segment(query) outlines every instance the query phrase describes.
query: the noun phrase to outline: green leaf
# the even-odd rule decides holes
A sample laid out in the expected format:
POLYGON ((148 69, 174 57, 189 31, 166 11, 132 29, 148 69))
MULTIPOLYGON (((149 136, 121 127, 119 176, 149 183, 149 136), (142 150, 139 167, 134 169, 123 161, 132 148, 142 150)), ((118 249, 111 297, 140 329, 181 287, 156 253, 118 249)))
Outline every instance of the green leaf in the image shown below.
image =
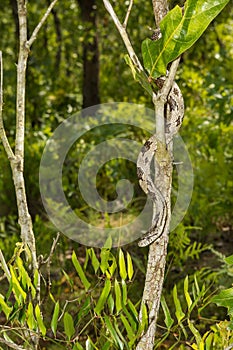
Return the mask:
POLYGON ((133 315, 135 321, 137 322, 138 320, 138 313, 135 306, 134 305, 131 301, 132 300, 128 299, 128 306, 130 310, 132 315, 133 315))
POLYGON ((145 304, 143 302, 142 307, 141 311, 142 309, 141 319, 140 327, 140 331, 143 331, 147 329, 148 325, 148 317, 147 308, 145 304))
POLYGON ((112 240, 111 236, 109 236, 106 241, 103 247, 105 249, 109 249, 109 251, 112 247, 112 240))
POLYGON ((109 266, 108 271, 110 272, 110 276, 112 277, 117 267, 117 264, 116 259, 112 253, 110 252, 108 261, 109 266), (109 263, 110 261, 111 263, 110 265, 109 263))
POLYGON ((104 320, 107 328, 112 337, 115 344, 116 344, 117 348, 123 350, 124 348, 124 344, 120 339, 116 331, 111 323, 111 322, 108 316, 104 316, 104 320))
POLYGON ((54 336, 56 336, 57 325, 59 312, 59 301, 57 301, 55 305, 52 319, 51 324, 51 328, 53 332, 54 336))
POLYGON ((135 336, 136 336, 128 321, 125 316, 121 313, 120 317, 123 324, 126 330, 128 338, 132 341, 134 338, 135 340, 135 336))
POLYGON ((115 281, 114 286, 115 292, 116 308, 118 314, 121 311, 122 307, 122 296, 120 287, 118 282, 116 278, 115 281))
POLYGON ((129 56, 130 55, 125 55, 125 60, 126 62, 129 66, 131 70, 134 80, 140 83, 144 90, 146 90, 149 94, 151 96, 153 95, 153 91, 151 86, 148 80, 148 78, 145 72, 144 71, 140 71, 140 73, 138 70, 134 65, 129 56))
POLYGON ((39 275, 38 269, 36 269, 34 273, 33 283, 35 288, 37 288, 38 287, 39 275))
POLYGON ((233 255, 232 255, 230 256, 229 256, 224 259, 227 264, 232 265, 233 265, 233 255))
POLYGON ((119 265, 120 275, 123 280, 126 280, 127 276, 126 265, 123 251, 120 248, 119 253, 119 265))
POLYGON ((94 269, 94 270, 96 274, 98 270, 100 265, 99 261, 96 256, 95 252, 93 248, 91 248, 89 253, 91 257, 92 265, 94 269))
POLYGON ((138 322, 137 321, 136 319, 135 321, 135 317, 127 310, 126 306, 123 305, 123 309, 124 313, 127 317, 127 318, 130 323, 130 325, 134 332, 136 333, 137 329, 138 322))
POLYGON ((106 342, 103 346, 101 350, 110 350, 112 345, 113 344, 109 341, 106 341, 106 342))
POLYGON ((223 290, 217 295, 213 297, 210 301, 217 304, 219 306, 226 307, 228 310, 228 314, 233 316, 233 288, 228 289, 224 290, 223 290))
POLYGON ((84 302, 81 308, 78 313, 77 318, 79 320, 83 319, 89 312, 91 309, 91 301, 90 297, 87 297, 84 302))
POLYGON ((189 283, 188 276, 186 276, 184 282, 184 291, 185 297, 188 307, 189 310, 192 305, 192 300, 189 293, 188 289, 189 283))
POLYGON ((16 298, 19 304, 21 304, 22 297, 25 302, 27 295, 20 285, 18 280, 15 274, 14 268, 11 266, 10 265, 10 269, 12 280, 12 290, 15 295, 16 298))
POLYGON ((44 324, 40 309, 39 305, 37 304, 35 308, 35 313, 37 322, 42 335, 45 336, 46 334, 46 328, 44 324))
POLYGON ((105 305, 105 303, 107 299, 111 289, 111 281, 108 279, 106 279, 105 282, 105 284, 101 294, 98 300, 96 307, 95 306, 94 310, 98 316, 101 312, 105 305))
POLYGON ((114 300, 112 295, 111 292, 108 298, 108 301, 107 301, 110 314, 113 314, 114 310, 114 306, 115 306, 114 300))
POLYGON ((180 302, 178 298, 177 291, 177 289, 176 284, 173 289, 173 297, 175 305, 175 310, 176 308, 175 314, 177 318, 178 322, 179 324, 180 322, 185 316, 185 315, 182 310, 180 302))
POLYGON ((109 263, 108 262, 110 253, 109 249, 102 248, 101 250, 100 257, 101 257, 100 268, 103 274, 104 273, 105 273, 109 267, 109 263))
POLYGON ((94 344, 90 338, 89 336, 88 339, 86 341, 86 350, 98 350, 98 349, 94 344))
POLYGON ((164 321, 168 329, 170 329, 172 326, 174 322, 173 318, 172 318, 168 307, 164 297, 162 295, 161 299, 161 303, 163 311, 165 316, 165 320, 164 321))
POLYGON ((10 314, 13 309, 13 307, 9 307, 4 300, 4 298, 2 294, 0 294, 0 305, 2 309, 2 310, 6 316, 7 320, 8 320, 10 314))
POLYGON ((188 319, 188 324, 189 328, 193 334, 195 338, 197 345, 200 345, 202 338, 201 340, 201 336, 199 332, 195 327, 192 322, 188 319))
POLYGON ((84 350, 84 349, 80 343, 75 343, 75 344, 72 349, 73 350, 84 350))
POLYGON ((144 40, 142 44, 142 52, 144 65, 151 77, 156 78, 162 75, 166 75, 167 66, 169 62, 173 61, 189 48, 197 41, 213 19, 218 15, 229 1, 230 0, 220 0, 216 1, 210 0, 187 0, 185 3, 184 14, 182 14, 182 9, 177 5, 164 17, 160 24, 162 36, 159 40, 153 41, 149 39, 144 40))
POLYGON ((127 268, 129 280, 132 280, 132 275, 133 277, 134 271, 132 261, 130 254, 127 252, 127 268))
POLYGON ((27 312, 26 311, 27 317, 27 322, 29 329, 34 330, 36 329, 37 325, 34 315, 34 313, 33 306, 31 302, 29 302, 27 312))
POLYGON ((80 264, 74 251, 73 250, 72 257, 72 261, 77 272, 81 281, 83 284, 86 290, 88 290, 91 285, 89 281, 88 281, 82 268, 80 264))
POLYGON ((127 286, 125 281, 123 279, 122 282, 122 299, 123 305, 126 305, 127 303, 127 298, 128 300, 127 293, 127 286))
POLYGON ((65 312, 64 317, 64 330, 67 337, 70 342, 71 337, 74 335, 75 331, 73 319, 71 315, 67 312, 65 312))

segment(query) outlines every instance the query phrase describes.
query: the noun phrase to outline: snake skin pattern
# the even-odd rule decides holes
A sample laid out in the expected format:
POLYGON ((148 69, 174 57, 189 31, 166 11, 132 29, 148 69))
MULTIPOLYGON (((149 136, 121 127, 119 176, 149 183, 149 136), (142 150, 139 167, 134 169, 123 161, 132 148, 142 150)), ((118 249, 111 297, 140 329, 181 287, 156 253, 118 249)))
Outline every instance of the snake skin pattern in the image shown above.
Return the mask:
MULTIPOLYGON (((149 197, 152 201, 155 208, 152 220, 152 226, 141 238, 138 244, 141 247, 147 246, 157 240, 163 233, 167 218, 168 210, 166 201, 163 195, 152 179, 151 176, 151 164, 154 156, 156 160, 156 152, 158 148, 159 142, 156 138, 156 134, 155 134, 146 141, 139 154, 137 161, 137 174, 139 179, 139 183, 142 189, 149 197)), ((169 150, 172 143, 173 137, 178 131, 182 123, 184 112, 184 103, 182 95, 178 85, 174 82, 167 99, 165 114, 165 130, 166 146, 169 150)), ((163 86, 165 78, 159 78, 157 81, 157 85, 163 86)))

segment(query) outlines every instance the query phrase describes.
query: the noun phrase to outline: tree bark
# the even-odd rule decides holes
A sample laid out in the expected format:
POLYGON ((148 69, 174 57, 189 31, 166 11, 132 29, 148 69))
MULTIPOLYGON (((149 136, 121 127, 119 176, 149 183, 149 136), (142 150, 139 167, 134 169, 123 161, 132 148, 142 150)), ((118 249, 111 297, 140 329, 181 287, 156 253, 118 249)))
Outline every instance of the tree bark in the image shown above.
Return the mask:
POLYGON ((99 55, 98 42, 97 25, 97 21, 96 0, 77 0, 81 10, 82 21, 85 27, 86 34, 83 43, 83 84, 82 89, 83 99, 83 103, 82 107, 86 108, 91 106, 100 104, 99 83, 99 55))
MULTIPOLYGON (((156 127, 156 133, 157 137, 164 145, 164 156, 160 163, 156 162, 155 165, 155 179, 156 185, 160 190, 164 197, 167 205, 168 211, 166 225, 163 233, 160 238, 149 246, 147 269, 142 300, 142 305, 146 305, 148 313, 148 328, 142 336, 137 345, 136 350, 153 350, 155 338, 157 318, 159 310, 164 278, 166 263, 167 247, 169 239, 169 229, 171 217, 171 197, 172 175, 173 168, 172 163, 172 144, 166 145, 165 134, 164 103, 164 97, 166 98, 169 92, 170 91, 166 91, 162 99, 160 94, 155 95, 153 100, 155 109, 156 127)), ((168 5, 166 0, 152 0, 156 25, 159 29, 159 23, 166 14, 168 10, 168 5)), ((179 59, 175 64, 174 75, 179 62, 179 59)), ((171 85, 173 82, 174 76, 173 76, 170 83, 171 85)), ((140 317, 141 319, 142 307, 141 305, 140 317)), ((153 209, 156 213, 156 208, 153 209)))

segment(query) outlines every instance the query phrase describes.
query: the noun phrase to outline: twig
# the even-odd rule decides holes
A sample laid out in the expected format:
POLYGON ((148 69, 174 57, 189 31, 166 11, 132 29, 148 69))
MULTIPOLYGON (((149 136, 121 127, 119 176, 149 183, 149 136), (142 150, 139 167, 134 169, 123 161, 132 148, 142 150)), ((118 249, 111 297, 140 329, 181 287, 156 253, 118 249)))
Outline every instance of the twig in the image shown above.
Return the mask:
POLYGON ((26 45, 28 49, 30 48, 33 43, 36 39, 38 33, 48 17, 52 10, 58 0, 53 0, 51 4, 49 6, 47 10, 42 18, 34 30, 29 40, 28 40, 26 45))
POLYGON ((3 68, 2 51, 0 51, 0 136, 5 150, 9 159, 14 159, 15 157, 15 156, 10 145, 7 137, 6 134, 3 121, 3 79, 3 68))
POLYGON ((177 59, 172 62, 168 75, 161 90, 160 91, 160 95, 163 95, 166 100, 174 81, 177 69, 179 65, 180 59, 180 57, 177 58, 177 59))
POLYGON ((130 0, 130 1, 126 15, 125 19, 123 23, 123 26, 126 30, 127 25, 131 10, 132 10, 133 2, 133 0, 130 0))
POLYGON ((179 57, 174 61, 172 62, 168 75, 166 78, 162 88, 161 89, 157 94, 153 93, 153 101, 155 109, 156 129, 156 134, 158 139, 165 145, 166 140, 165 139, 165 127, 164 108, 166 101, 167 103, 167 98, 173 84, 178 66, 179 65, 180 57, 179 57))
POLYGON ((3 254, 0 248, 0 260, 2 265, 2 269, 3 269, 8 280, 10 283, 11 277, 11 275, 7 265, 3 254))
POLYGON ((12 342, 4 340, 6 339, 0 338, 0 343, 2 343, 13 349, 20 350, 26 350, 26 349, 17 344, 16 344, 12 342))
POLYGON ((51 248, 50 251, 48 258, 44 261, 43 260, 43 264, 50 264, 51 262, 51 258, 53 254, 55 249, 60 236, 60 233, 58 232, 56 237, 57 238, 53 239, 53 243, 51 248))
POLYGON ((47 270, 46 287, 46 292, 45 299, 49 296, 51 287, 51 270, 50 272, 51 259, 55 249, 60 236, 60 233, 58 232, 56 237, 57 238, 53 239, 53 242, 48 258, 42 263, 47 264, 47 270))
POLYGON ((139 71, 144 71, 143 67, 134 50, 132 46, 125 28, 120 22, 109 0, 103 0, 106 10, 108 11, 114 22, 123 40, 129 55, 132 61, 139 71))

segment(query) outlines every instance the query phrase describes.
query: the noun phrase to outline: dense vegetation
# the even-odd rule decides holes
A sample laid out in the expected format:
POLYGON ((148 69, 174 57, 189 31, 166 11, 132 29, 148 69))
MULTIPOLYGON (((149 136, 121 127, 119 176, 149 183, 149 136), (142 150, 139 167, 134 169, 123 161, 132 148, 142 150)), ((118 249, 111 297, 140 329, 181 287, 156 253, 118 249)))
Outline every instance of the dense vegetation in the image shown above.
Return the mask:
MULTIPOLYGON (((142 323, 138 322, 138 312, 145 274, 147 250, 138 248, 135 242, 120 249, 112 248, 109 240, 103 248, 87 248, 61 235, 51 257, 50 250, 58 231, 48 219, 42 205, 39 187, 39 165, 45 143, 59 123, 83 108, 99 102, 103 103, 115 101, 131 102, 152 107, 150 98, 140 86, 136 84, 124 59, 125 49, 114 26, 101 1, 89 1, 93 9, 91 17, 82 1, 70 0, 57 4, 40 32, 36 41, 30 52, 27 77, 26 114, 25 172, 29 209, 33 219, 38 254, 42 254, 41 263, 43 298, 41 310, 27 300, 26 292, 35 290, 35 276, 29 276, 20 239, 15 196, 9 163, 3 148, 0 143, 0 248, 16 281, 8 282, 2 259, 0 267, 0 338, 5 339, 6 343, 0 343, 0 349, 7 349, 11 340, 27 347, 25 323, 30 330, 40 330, 40 349, 110 349, 133 349, 141 332, 147 325, 146 309, 142 323), (95 98, 86 92, 91 86, 95 92, 95 98)), ((232 98, 233 84, 233 10, 230 3, 211 24, 204 34, 193 47, 182 55, 177 78, 185 100, 185 118, 181 133, 189 152, 194 172, 194 186, 191 204, 182 223, 171 233, 170 238, 165 281, 157 332, 156 349, 230 349, 233 345, 233 292, 232 288, 233 246, 232 242, 233 224, 233 158, 233 102, 232 98)), ((5 0, 0 3, 0 28, 1 36, 0 49, 3 53, 4 67, 4 98, 5 124, 9 139, 12 143, 15 130, 15 116, 16 82, 15 65, 17 61, 18 31, 15 0, 9 2, 5 0)), ((80 216, 91 222, 103 220, 104 225, 115 225, 110 214, 100 218, 82 200, 77 189, 77 168, 91 145, 115 136, 130 137, 142 141, 144 137, 144 131, 130 127, 125 130, 105 128, 95 134, 89 132, 69 153, 64 171, 64 189, 71 205, 80 216)), ((135 165, 122 160, 114 160, 102 167, 97 177, 97 188, 104 199, 115 199, 115 184, 125 176, 135 183, 135 195, 137 199, 130 206, 129 217, 140 210, 145 200, 135 180, 135 165)), ((134 47, 139 53, 142 40, 150 36, 154 23, 151 4, 135 1, 128 28, 134 47)), ((28 1, 28 29, 30 34, 49 3, 28 1)), ((115 1, 114 7, 120 18, 124 16, 127 2, 115 1)), ((170 1, 171 7, 180 2, 170 1)), ((174 189, 177 184, 174 175, 174 189)), ((130 118, 125 109, 126 119, 130 118)))

